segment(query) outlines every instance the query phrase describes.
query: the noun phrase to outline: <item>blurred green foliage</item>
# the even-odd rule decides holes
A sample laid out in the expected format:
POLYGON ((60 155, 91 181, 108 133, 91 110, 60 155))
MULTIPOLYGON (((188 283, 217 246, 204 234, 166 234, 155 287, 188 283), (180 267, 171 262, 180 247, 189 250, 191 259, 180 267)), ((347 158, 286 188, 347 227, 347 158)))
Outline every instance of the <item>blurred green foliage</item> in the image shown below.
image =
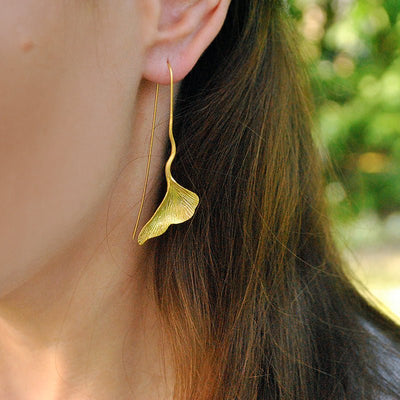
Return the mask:
POLYGON ((375 240, 384 231, 396 240, 400 240, 400 0, 291 0, 290 9, 304 38, 303 51, 310 68, 316 106, 315 135, 322 141, 323 155, 327 150, 326 169, 328 184, 326 188, 334 220, 343 225, 354 226, 359 220, 370 221, 370 233, 375 240))

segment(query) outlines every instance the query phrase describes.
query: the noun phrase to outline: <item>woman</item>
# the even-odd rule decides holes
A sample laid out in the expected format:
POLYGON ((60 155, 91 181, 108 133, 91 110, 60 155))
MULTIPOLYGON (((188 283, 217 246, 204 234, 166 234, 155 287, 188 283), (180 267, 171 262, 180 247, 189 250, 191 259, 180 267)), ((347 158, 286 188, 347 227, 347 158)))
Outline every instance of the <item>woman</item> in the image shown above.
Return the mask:
POLYGON ((1 186, 0 399, 145 399, 241 399, 357 399, 400 398, 397 372, 400 335, 395 324, 379 313, 356 292, 343 270, 344 263, 333 244, 325 212, 320 162, 311 136, 310 95, 285 5, 274 0, 98 0, 60 1, 2 0, 0 19, 0 139, 1 186), (193 218, 140 245, 131 236, 140 208, 152 125, 156 84, 160 84, 148 186, 139 226, 141 230, 167 193, 163 167, 170 153, 168 138, 170 64, 173 73, 175 94, 174 133, 178 151, 171 171, 177 182, 197 194, 200 200, 193 218))

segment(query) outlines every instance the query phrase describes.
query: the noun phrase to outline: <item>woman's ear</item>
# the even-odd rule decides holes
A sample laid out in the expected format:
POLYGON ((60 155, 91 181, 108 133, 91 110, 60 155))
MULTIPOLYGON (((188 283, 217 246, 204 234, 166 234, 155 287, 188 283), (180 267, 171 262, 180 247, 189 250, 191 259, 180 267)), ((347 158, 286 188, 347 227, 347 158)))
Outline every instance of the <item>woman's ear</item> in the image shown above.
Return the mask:
POLYGON ((144 64, 143 77, 148 80, 167 85, 170 81, 167 59, 173 68, 175 82, 183 79, 193 67, 201 55, 217 35, 225 20, 230 0, 157 0, 159 4, 159 17, 157 31, 146 50, 144 64))

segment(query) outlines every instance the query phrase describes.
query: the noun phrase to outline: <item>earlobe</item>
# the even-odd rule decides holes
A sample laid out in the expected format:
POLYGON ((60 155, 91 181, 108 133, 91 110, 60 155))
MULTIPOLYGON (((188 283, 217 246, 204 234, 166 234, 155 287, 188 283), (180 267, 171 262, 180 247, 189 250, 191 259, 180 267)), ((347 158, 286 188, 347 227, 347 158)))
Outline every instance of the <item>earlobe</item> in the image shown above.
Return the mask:
POLYGON ((166 65, 167 59, 174 68, 174 82, 180 81, 188 74, 204 51, 218 34, 225 20, 230 0, 159 0, 161 4, 161 11, 158 31, 154 41, 146 50, 143 71, 143 78, 166 86, 169 82, 169 72, 166 65))

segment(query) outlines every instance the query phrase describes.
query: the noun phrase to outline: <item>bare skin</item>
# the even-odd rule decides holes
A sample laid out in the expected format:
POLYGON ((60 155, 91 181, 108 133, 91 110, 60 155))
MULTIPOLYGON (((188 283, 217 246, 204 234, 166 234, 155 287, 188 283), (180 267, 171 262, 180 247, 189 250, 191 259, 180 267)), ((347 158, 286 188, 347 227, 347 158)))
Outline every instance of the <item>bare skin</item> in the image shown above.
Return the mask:
POLYGON ((58 1, 50 0, 0 0, 0 150, 0 398, 9 400, 154 399, 172 399, 173 372, 147 273, 152 263, 152 240, 141 247, 131 238, 139 207, 151 129, 155 83, 161 83, 156 133, 147 196, 139 227, 149 219, 156 206, 155 196, 163 175, 163 158, 166 145, 169 104, 169 75, 166 60, 172 64, 177 88, 222 26, 229 4, 229 0, 100 0, 58 1))

